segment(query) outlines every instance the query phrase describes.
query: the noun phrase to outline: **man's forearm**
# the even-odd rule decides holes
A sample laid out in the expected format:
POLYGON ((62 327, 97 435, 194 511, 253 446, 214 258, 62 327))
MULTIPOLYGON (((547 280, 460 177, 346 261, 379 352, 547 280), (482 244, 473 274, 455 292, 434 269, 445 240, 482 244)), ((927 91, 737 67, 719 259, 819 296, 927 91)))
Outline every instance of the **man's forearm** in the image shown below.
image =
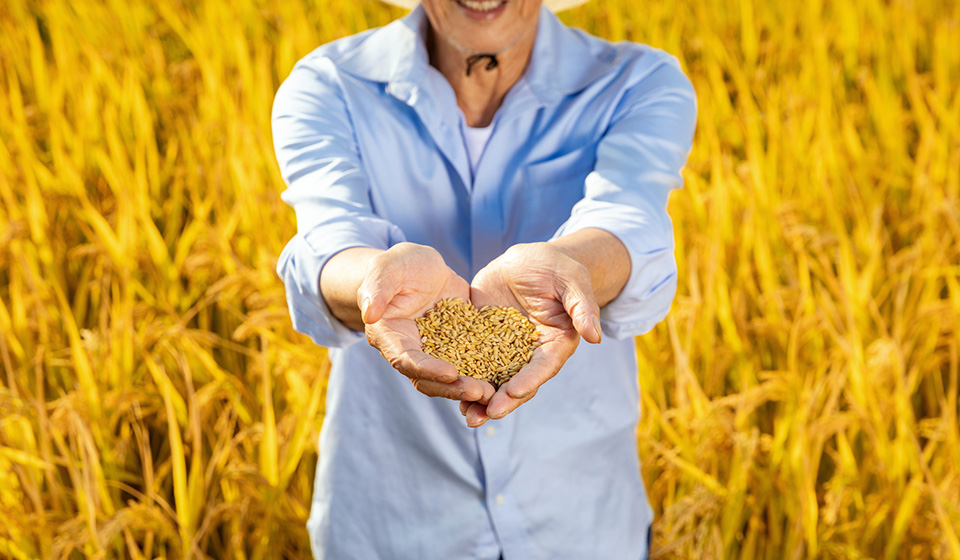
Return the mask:
POLYGON ((629 253, 623 243, 614 235, 604 230, 593 228, 586 228, 548 242, 589 270, 593 291, 598 304, 601 308, 618 296, 629 278, 631 270, 631 262, 629 253))
POLYGON ((349 328, 360 331, 365 329, 357 299, 357 292, 363 280, 363 275, 370 260, 374 257, 383 252, 382 250, 362 247, 357 247, 341 251, 328 260, 322 269, 319 281, 321 293, 328 308, 334 316, 349 328))

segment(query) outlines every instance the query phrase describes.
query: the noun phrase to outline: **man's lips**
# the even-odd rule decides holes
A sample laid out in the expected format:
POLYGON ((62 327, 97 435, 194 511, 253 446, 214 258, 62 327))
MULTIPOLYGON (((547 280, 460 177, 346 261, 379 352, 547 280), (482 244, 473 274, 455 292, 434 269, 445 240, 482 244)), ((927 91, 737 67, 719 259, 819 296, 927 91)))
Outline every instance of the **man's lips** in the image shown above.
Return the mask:
POLYGON ((484 21, 492 19, 498 16, 504 10, 508 0, 456 0, 456 3, 463 9, 466 14, 472 18, 484 21))

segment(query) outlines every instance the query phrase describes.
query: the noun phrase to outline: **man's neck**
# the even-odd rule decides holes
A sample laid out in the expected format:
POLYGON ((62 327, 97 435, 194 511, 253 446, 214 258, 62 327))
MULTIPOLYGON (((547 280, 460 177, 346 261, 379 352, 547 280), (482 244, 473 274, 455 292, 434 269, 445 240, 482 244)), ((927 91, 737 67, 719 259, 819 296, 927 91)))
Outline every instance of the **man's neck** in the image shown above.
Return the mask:
POLYGON ((530 59, 536 36, 536 27, 519 38, 515 44, 496 54, 496 66, 488 70, 489 59, 483 58, 475 62, 467 76, 468 58, 473 54, 488 54, 486 53, 465 53, 443 38, 436 35, 431 28, 428 32, 428 50, 431 64, 443 74, 454 90, 458 104, 466 119, 467 125, 473 127, 484 127, 490 124, 508 91, 521 77, 530 59))

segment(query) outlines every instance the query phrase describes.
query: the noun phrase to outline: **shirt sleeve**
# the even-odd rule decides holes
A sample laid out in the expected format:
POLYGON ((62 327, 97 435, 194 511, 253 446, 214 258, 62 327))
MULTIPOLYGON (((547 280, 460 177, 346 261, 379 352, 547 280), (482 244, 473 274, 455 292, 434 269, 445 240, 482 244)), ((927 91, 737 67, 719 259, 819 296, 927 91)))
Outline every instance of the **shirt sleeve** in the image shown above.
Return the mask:
POLYGON ((631 274, 621 294, 601 310, 601 325, 606 335, 619 339, 646 333, 667 315, 676 291, 677 277, 672 223, 666 209, 669 192, 682 186, 681 172, 691 148, 696 119, 696 97, 692 85, 673 57, 666 57, 627 92, 616 110, 610 126, 598 145, 595 169, 586 177, 584 198, 575 205, 569 218, 556 233, 554 238, 587 228, 603 229, 618 237, 628 250, 631 261, 631 274))
POLYGON ((403 234, 397 226, 375 215, 371 206, 368 181, 362 169, 350 115, 333 64, 327 59, 313 59, 310 64, 299 63, 279 89, 273 105, 272 124, 274 146, 281 173, 287 186, 281 198, 295 209, 298 231, 284 248, 278 260, 277 271, 284 283, 293 326, 323 347, 344 347, 364 338, 363 334, 347 327, 332 315, 325 303, 319 288, 320 272, 328 260, 340 251, 355 247, 386 249, 404 240, 403 234))

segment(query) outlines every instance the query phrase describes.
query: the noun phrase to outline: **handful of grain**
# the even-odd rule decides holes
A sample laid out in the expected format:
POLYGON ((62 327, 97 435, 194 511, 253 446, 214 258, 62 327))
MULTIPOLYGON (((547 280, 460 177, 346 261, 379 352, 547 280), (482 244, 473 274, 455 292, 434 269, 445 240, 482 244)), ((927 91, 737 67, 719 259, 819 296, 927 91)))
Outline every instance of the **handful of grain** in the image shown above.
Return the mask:
POLYGON ((487 381, 498 387, 510 379, 531 360, 534 350, 538 345, 538 333, 532 323, 518 310, 510 307, 488 306, 478 310, 472 303, 457 299, 443 299, 423 317, 417 320, 424 352, 454 365, 460 374, 487 381))

